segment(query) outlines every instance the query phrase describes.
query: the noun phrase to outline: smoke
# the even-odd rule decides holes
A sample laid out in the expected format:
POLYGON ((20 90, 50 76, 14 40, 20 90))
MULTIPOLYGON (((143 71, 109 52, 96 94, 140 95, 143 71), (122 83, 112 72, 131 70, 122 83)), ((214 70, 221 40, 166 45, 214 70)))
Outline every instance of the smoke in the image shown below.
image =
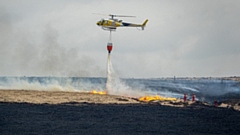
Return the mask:
POLYGON ((104 78, 93 78, 73 77, 0 77, 0 89, 11 90, 31 90, 50 91, 70 91, 87 92, 91 91, 95 89, 104 91, 106 82, 104 78))
POLYGON ((75 47, 67 47, 66 49, 67 44, 63 44, 59 43, 59 37, 58 30, 52 27, 51 23, 46 24, 44 28, 35 28, 41 33, 33 33, 25 29, 21 29, 11 24, 11 15, 6 12, 2 9, 0 9, 0 67, 0 76, 71 76, 82 77, 101 76, 105 76, 105 70, 101 69, 101 65, 97 65, 95 58, 88 53, 79 53, 82 51, 75 47), (38 37, 37 34, 41 34, 38 37))
MULTIPOLYGON (((53 27, 51 23, 47 23, 43 28, 36 28, 36 33, 32 32, 27 29, 22 29, 17 27, 16 25, 12 26, 11 19, 11 15, 6 12, 1 8, 0 11, 0 57, 0 76, 55 76, 60 78, 65 77, 86 77, 105 76, 106 72, 105 70, 101 69, 101 66, 97 65, 95 59, 88 52, 84 53, 76 47, 65 47, 66 45, 59 43, 59 35, 58 30, 53 27)), ((14 89, 35 90, 58 91, 86 91, 94 89, 103 90, 105 86, 102 86, 102 84, 107 84, 102 82, 96 84, 89 81, 85 81, 81 80, 73 81, 72 78, 64 78, 63 81, 60 79, 54 80, 43 77, 44 79, 36 81, 32 81, 25 79, 13 77, 6 77, 6 81, 0 83, 0 89, 14 89)))
POLYGON ((45 29, 44 34, 42 46, 43 48, 40 53, 40 58, 38 63, 42 73, 44 73, 48 75, 61 76, 78 76, 82 77, 91 76, 91 70, 97 69, 97 67, 95 67, 94 60, 90 57, 82 55, 82 56, 78 54, 78 52, 76 48, 67 49, 59 45, 58 40, 57 42, 58 36, 58 32, 55 30, 48 24, 45 29))
POLYGON ((72 87, 70 83, 68 82, 65 84, 60 84, 60 82, 51 78, 33 78, 19 77, 21 78, 13 77, 4 77, 6 78, 1 78, 0 89, 21 90, 33 90, 50 91, 75 91, 77 90, 73 87, 72 87))
POLYGON ((11 39, 10 37, 12 32, 12 30, 10 16, 9 14, 5 12, 5 11, 1 6, 0 8, 0 49, 1 47, 0 52, 0 69, 1 73, 5 73, 10 66, 8 63, 9 59, 8 58, 9 50, 11 50, 11 46, 8 45, 10 44, 8 44, 11 39))

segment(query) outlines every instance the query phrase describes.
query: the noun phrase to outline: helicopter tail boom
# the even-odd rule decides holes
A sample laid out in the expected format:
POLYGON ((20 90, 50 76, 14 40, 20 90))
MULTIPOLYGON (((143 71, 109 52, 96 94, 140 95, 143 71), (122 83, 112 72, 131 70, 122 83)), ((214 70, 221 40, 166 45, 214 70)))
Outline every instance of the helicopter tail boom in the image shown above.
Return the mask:
POLYGON ((122 22, 121 28, 122 27, 141 27, 143 31, 144 29, 144 28, 146 25, 148 21, 148 19, 147 19, 142 23, 144 24, 140 24, 128 23, 122 22))

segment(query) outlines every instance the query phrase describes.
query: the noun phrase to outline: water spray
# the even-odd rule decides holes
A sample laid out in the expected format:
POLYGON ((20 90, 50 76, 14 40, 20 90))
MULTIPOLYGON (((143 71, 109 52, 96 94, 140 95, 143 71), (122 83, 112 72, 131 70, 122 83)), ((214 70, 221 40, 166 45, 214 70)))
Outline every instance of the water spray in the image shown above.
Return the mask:
POLYGON ((110 52, 108 55, 107 69, 107 77, 106 90, 108 93, 112 88, 112 81, 111 72, 112 74, 111 70, 112 66, 110 56, 110 52))
POLYGON ((110 33, 109 40, 107 46, 108 53, 107 68, 107 81, 106 86, 106 90, 108 93, 110 89, 111 91, 112 87, 112 65, 111 61, 110 54, 112 50, 112 34, 110 30, 110 33))

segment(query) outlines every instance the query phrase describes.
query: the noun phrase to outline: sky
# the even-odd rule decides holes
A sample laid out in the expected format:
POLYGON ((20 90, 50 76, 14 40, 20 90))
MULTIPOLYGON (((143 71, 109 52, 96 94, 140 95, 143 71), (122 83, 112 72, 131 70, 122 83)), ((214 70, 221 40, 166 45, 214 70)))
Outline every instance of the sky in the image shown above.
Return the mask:
POLYGON ((110 17, 103 15, 97 15, 92 13, 109 14, 126 15, 137 16, 134 18, 118 18, 125 22, 129 22, 142 24, 146 18, 149 20, 143 32, 135 28, 117 28, 116 32, 112 33, 113 50, 111 54, 111 59, 115 72, 122 78, 143 78, 180 77, 213 77, 240 76, 240 11, 240 1, 236 0, 157 0, 93 0, 89 1, 83 0, 0 0, 0 76, 54 76, 95 77, 107 77, 107 57, 108 53, 106 48, 109 37, 109 32, 103 30, 95 24, 102 19, 107 19, 110 17))

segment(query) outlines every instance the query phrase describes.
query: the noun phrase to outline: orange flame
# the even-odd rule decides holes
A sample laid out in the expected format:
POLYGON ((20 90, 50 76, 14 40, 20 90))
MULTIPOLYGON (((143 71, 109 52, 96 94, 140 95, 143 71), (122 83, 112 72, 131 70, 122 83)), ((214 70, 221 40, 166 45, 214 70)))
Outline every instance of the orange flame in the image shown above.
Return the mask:
POLYGON ((106 95, 108 93, 105 91, 101 91, 93 90, 89 93, 93 94, 106 95))
POLYGON ((140 97, 139 100, 142 101, 146 102, 153 101, 176 101, 176 98, 168 97, 164 97, 157 95, 155 96, 148 96, 140 97))

